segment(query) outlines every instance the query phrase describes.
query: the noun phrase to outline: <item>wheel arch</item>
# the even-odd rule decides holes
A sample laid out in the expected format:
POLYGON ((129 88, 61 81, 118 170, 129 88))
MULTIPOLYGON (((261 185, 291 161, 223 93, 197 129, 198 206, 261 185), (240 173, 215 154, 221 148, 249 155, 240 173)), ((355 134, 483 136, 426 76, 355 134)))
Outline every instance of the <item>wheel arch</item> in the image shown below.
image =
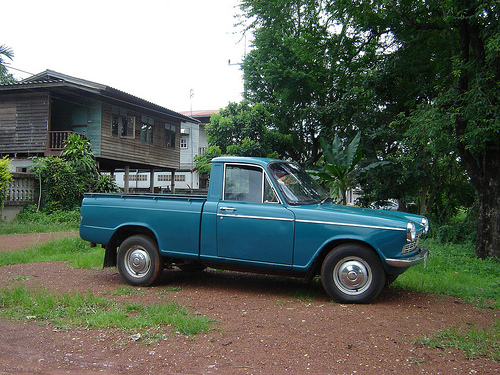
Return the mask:
POLYGON ((131 236, 136 235, 144 235, 148 237, 155 242, 158 248, 159 244, 157 238, 154 232, 150 229, 144 226, 138 225, 124 225, 116 230, 108 242, 104 247, 105 249, 105 253, 103 267, 113 267, 117 265, 117 250, 123 241, 131 236))
POLYGON ((366 242, 358 239, 348 238, 343 238, 341 239, 335 239, 328 242, 323 245, 316 255, 305 277, 305 281, 307 282, 311 280, 316 276, 319 276, 321 273, 321 267, 323 262, 326 257, 331 251, 339 246, 346 244, 355 244, 360 245, 368 249, 378 256, 380 256, 373 246, 366 242))
POLYGON ((154 232, 150 229, 144 226, 138 225, 126 225, 117 229, 113 235, 110 241, 112 246, 119 247, 122 242, 127 238, 134 235, 144 235, 148 237, 155 242, 158 247, 158 242, 157 237, 154 232))

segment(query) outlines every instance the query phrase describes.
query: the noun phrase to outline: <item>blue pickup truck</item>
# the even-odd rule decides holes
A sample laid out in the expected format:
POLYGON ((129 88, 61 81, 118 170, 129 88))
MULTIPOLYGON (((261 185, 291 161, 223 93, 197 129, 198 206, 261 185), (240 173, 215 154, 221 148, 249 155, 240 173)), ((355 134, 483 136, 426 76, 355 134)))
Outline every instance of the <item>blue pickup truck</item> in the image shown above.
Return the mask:
POLYGON ((428 231, 428 221, 425 217, 406 213, 343 206, 332 203, 325 191, 297 164, 279 160, 245 157, 220 157, 213 159, 208 196, 145 194, 86 194, 82 203, 80 233, 82 239, 105 247, 104 266, 117 266, 122 278, 131 285, 148 286, 158 281, 165 268, 176 267, 184 271, 202 271, 205 267, 299 277, 309 280, 320 274, 325 291, 334 300, 345 303, 368 303, 378 296, 384 287, 408 268, 425 260, 430 252, 419 244, 419 238, 428 231))

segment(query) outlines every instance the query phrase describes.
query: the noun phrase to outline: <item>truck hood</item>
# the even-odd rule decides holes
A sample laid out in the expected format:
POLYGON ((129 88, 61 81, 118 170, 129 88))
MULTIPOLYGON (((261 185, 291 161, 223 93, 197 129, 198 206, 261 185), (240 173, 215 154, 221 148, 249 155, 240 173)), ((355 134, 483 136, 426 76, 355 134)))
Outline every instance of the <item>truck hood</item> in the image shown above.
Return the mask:
POLYGON ((312 205, 294 206, 289 207, 295 214, 297 220, 302 220, 326 222, 339 222, 344 224, 361 225, 398 229, 402 229, 406 230, 407 221, 413 221, 418 232, 423 230, 422 220, 423 216, 401 212, 339 205, 330 203, 312 205))

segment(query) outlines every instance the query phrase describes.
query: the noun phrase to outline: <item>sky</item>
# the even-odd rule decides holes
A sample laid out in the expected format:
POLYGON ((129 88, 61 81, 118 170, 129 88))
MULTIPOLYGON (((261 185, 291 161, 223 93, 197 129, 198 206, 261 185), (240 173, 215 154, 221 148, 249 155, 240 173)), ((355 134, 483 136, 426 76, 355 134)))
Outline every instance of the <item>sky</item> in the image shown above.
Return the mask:
POLYGON ((12 67, 26 72, 10 69, 15 78, 22 79, 49 69, 60 73, 113 87, 177 112, 221 109, 231 102, 242 101, 243 83, 239 62, 243 59, 247 46, 240 27, 235 27, 239 0, 88 0, 84 1, 58 0, 16 0, 3 3, 0 25, 0 45, 6 45, 14 51, 14 57, 7 67, 12 67))

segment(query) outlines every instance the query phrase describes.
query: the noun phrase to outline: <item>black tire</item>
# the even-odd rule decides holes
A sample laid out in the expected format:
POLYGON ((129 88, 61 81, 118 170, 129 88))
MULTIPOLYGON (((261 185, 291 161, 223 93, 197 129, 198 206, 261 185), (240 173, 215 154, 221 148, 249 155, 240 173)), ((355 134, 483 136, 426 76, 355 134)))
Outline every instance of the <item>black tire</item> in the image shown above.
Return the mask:
POLYGON ((372 301, 377 297, 384 287, 386 282, 386 273, 377 254, 369 248, 358 244, 344 244, 333 249, 324 259, 321 270, 321 276, 323 287, 330 297, 336 301, 342 303, 368 303, 372 301))
POLYGON ((390 285, 396 280, 399 275, 386 275, 386 286, 389 286, 390 285))
POLYGON ((133 235, 122 242, 119 248, 117 260, 118 269, 121 276, 128 284, 135 286, 148 286, 153 284, 161 277, 164 267, 164 263, 159 253, 157 244, 149 237, 142 235, 133 235))

